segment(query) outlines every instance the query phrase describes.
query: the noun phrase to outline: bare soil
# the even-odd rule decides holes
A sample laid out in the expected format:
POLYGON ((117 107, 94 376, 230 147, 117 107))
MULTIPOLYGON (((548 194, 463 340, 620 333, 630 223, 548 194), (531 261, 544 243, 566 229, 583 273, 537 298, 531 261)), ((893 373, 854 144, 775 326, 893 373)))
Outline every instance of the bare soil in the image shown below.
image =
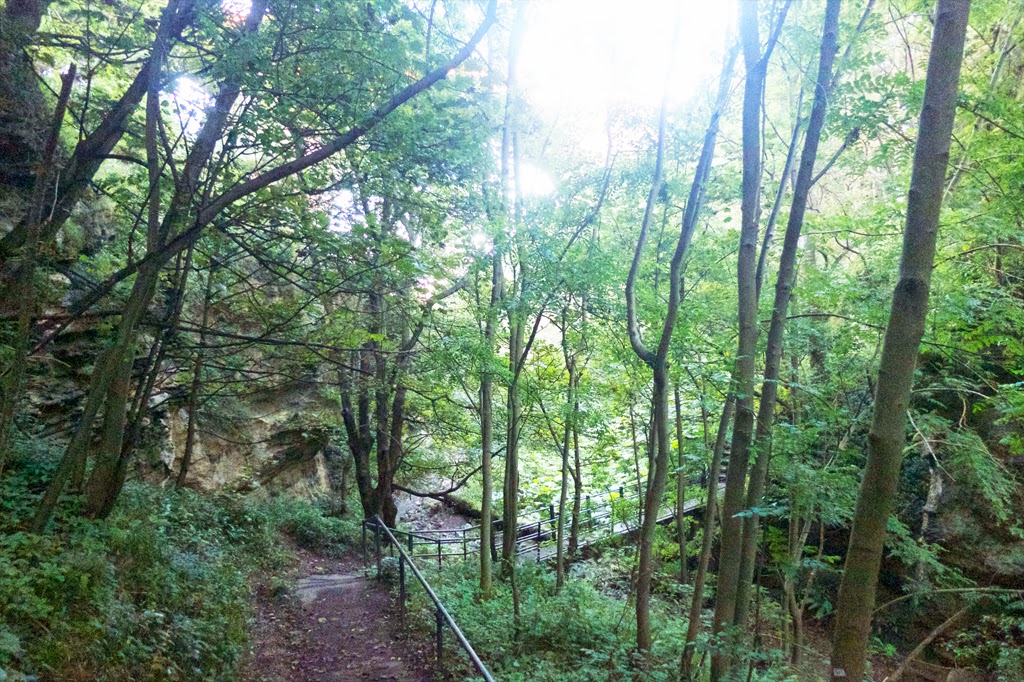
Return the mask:
POLYGON ((297 549, 299 560, 288 578, 275 578, 268 576, 261 581, 256 594, 256 611, 251 651, 239 678, 256 682, 355 682, 370 681, 429 682, 432 678, 430 644, 417 635, 408 635, 401 627, 399 611, 390 592, 364 573, 362 563, 353 557, 331 559, 297 549))

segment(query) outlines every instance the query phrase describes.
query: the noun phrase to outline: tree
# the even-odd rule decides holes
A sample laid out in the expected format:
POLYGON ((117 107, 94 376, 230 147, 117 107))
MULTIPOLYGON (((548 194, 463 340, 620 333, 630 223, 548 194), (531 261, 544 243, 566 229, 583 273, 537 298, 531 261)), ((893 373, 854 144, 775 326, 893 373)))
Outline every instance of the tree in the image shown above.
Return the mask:
POLYGON ((643 343, 637 311, 636 282, 653 215, 661 193, 667 121, 667 93, 662 103, 659 116, 654 172, 625 288, 627 308, 627 329, 631 348, 638 358, 651 369, 653 376, 652 407, 652 452, 645 493, 639 544, 639 560, 636 583, 637 648, 645 652, 651 647, 650 612, 650 592, 654 566, 652 551, 661 498, 667 482, 671 448, 669 433, 668 384, 668 354, 682 296, 682 275, 685 257, 702 209, 715 151, 720 120, 727 101, 735 53, 731 50, 723 66, 717 96, 695 170, 671 261, 668 282, 668 298, 661 327, 655 334, 659 344, 652 350, 643 343))
MULTIPOLYGON (((757 255, 759 199, 761 179, 760 105, 767 66, 766 54, 762 56, 758 25, 758 2, 740 2, 740 38, 746 71, 742 115, 742 187, 740 243, 737 267, 739 337, 733 381, 736 398, 735 420, 722 509, 722 539, 719 556, 718 588, 715 605, 714 632, 719 636, 732 625, 736 610, 736 596, 738 587, 742 522, 738 515, 741 510, 754 420, 753 401, 757 324, 756 260, 757 255)), ((725 648, 712 657, 711 680, 723 680, 728 671, 731 654, 725 648)))
MULTIPOLYGON (((241 94, 245 59, 241 53, 226 61, 233 66, 217 86, 218 93, 175 180, 172 195, 161 217, 159 192, 150 191, 147 254, 132 266, 136 279, 112 344, 105 351, 94 369, 83 412, 69 446, 40 504, 33 528, 44 529, 68 480, 77 481, 84 477, 95 419, 103 408, 102 433, 90 482, 91 509, 98 509, 98 499, 109 495, 124 431, 124 411, 129 397, 126 377, 136 346, 139 323, 153 297, 164 264, 199 238, 203 230, 237 202, 325 161, 357 142, 403 105, 431 87, 469 58, 494 21, 494 2, 489 3, 486 16, 469 41, 452 58, 400 90, 371 111, 357 116, 346 131, 329 138, 322 146, 252 175, 238 177, 216 152, 222 139, 232 129, 233 109, 241 94), (221 180, 230 180, 226 188, 216 188, 208 181, 201 187, 200 180, 207 172, 217 178, 219 170, 221 180)), ((151 189, 159 185, 161 166, 156 136, 158 110, 155 96, 146 115, 149 122, 147 158, 151 189)), ((257 32, 267 5, 256 3, 249 13, 240 36, 251 38, 234 44, 236 52, 247 50, 257 39, 257 32)))
POLYGON ((858 680, 863 678, 880 564, 886 536, 886 525, 894 507, 906 434, 906 413, 928 310, 928 299, 956 106, 970 4, 970 0, 938 0, 909 191, 898 282, 894 291, 878 374, 866 463, 854 518, 838 601, 831 667, 832 681, 858 680))
POLYGON ((759 528, 757 507, 761 504, 770 456, 770 442, 780 378, 785 322, 796 277, 796 261, 800 248, 800 238, 810 190, 814 180, 818 147, 826 117, 828 101, 834 88, 833 62, 836 55, 841 0, 829 0, 826 6, 815 86, 815 95, 802 151, 780 260, 765 353, 764 376, 758 408, 755 433, 756 453, 747 490, 746 507, 752 511, 744 520, 734 623, 741 628, 745 627, 749 605, 749 591, 753 577, 759 528))

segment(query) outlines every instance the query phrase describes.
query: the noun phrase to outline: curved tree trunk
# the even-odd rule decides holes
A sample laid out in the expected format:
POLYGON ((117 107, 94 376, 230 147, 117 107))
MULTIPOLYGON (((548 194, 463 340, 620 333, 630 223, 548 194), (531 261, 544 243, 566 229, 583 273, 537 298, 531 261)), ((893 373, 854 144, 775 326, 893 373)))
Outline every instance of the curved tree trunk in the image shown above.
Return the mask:
POLYGON ((643 652, 649 650, 651 643, 650 616, 650 583, 653 572, 653 541, 659 508, 666 481, 670 453, 669 430, 667 358, 681 299, 683 262, 703 206, 707 182, 710 176, 721 116, 727 101, 736 51, 730 51, 723 66, 716 103, 704 139, 687 200, 679 235, 670 265, 668 300, 656 350, 650 350, 644 345, 636 310, 635 285, 652 215, 662 187, 662 172, 666 133, 666 100, 663 101, 659 118, 655 171, 626 285, 627 325, 630 344, 637 356, 652 369, 654 389, 652 399, 654 448, 640 536, 636 594, 637 648, 643 652))

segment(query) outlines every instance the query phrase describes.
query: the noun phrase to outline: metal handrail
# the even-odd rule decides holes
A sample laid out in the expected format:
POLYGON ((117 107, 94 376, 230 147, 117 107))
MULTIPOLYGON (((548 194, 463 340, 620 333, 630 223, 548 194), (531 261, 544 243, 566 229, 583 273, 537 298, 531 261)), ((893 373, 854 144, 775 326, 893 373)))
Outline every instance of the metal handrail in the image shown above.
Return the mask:
MULTIPOLYGON (((383 531, 391 545, 399 551, 400 597, 402 612, 404 617, 406 592, 405 583, 405 565, 407 564, 435 606, 437 656, 439 663, 442 659, 443 649, 443 637, 442 624, 446 622, 474 666, 486 682, 496 682, 457 624, 435 593, 411 557, 397 540, 391 530, 377 514, 372 519, 376 540, 378 577, 381 570, 381 558, 379 540, 379 533, 383 531)), ((365 534, 364 536, 364 554, 365 552, 365 534)), ((363 527, 370 521, 366 520, 363 527)))
MULTIPOLYGON (((469 555, 480 551, 480 525, 448 529, 428 529, 394 530, 395 534, 403 537, 407 542, 410 556, 415 558, 436 559, 440 568, 443 559, 452 557, 468 559, 469 555), (461 545, 461 551, 442 551, 454 545, 461 545), (436 548, 436 551, 420 552, 415 551, 427 547, 436 548)), ((587 494, 581 505, 580 528, 596 529, 602 527, 608 527, 614 532, 617 505, 642 499, 641 491, 646 485, 645 481, 616 486, 587 494)), ((553 505, 549 504, 520 514, 515 543, 517 556, 530 554, 535 551, 539 554, 542 546, 551 546, 555 541, 553 533, 558 521, 558 515, 553 510, 553 505), (550 516, 527 521, 525 516, 547 512, 550 516)), ((708 471, 690 478, 687 483, 704 485, 708 471)), ((492 522, 496 534, 502 533, 500 526, 501 520, 495 517, 492 522)), ((666 488, 665 495, 671 491, 666 488)))

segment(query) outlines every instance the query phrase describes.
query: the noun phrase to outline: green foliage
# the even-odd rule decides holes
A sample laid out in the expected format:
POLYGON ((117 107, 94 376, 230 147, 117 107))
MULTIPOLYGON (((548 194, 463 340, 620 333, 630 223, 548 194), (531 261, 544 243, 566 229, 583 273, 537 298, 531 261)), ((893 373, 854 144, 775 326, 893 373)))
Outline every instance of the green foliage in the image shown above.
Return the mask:
POLYGON ((306 503, 282 497, 271 506, 271 514, 281 519, 278 526, 281 530, 291 536, 299 547, 328 555, 336 555, 346 546, 354 546, 358 541, 360 530, 359 523, 351 519, 327 516, 323 510, 306 503))
POLYGON ((976 627, 961 632, 945 643, 945 648, 954 656, 958 666, 995 670, 1000 682, 1024 679, 1024 602, 1019 601, 1006 605, 1004 614, 985 614, 976 627))
POLYGON ((279 530, 293 535, 298 545, 328 552, 355 539, 354 526, 350 521, 325 517, 319 509, 297 501, 262 502, 234 494, 205 495, 186 490, 161 490, 145 484, 128 484, 116 513, 107 521, 85 521, 72 516, 60 518, 57 532, 39 536, 18 529, 36 500, 37 482, 48 473, 37 458, 17 461, 0 481, 3 512, 0 522, 0 669, 12 681, 27 673, 66 681, 230 680, 246 644, 250 603, 250 577, 257 571, 281 568, 290 556, 279 540, 279 530))
MULTIPOLYGON (((681 644, 685 634, 685 620, 679 620, 667 606, 655 612, 657 637, 649 666, 637 668, 633 657, 634 633, 631 626, 630 604, 618 595, 604 592, 577 574, 556 595, 553 575, 543 567, 528 563, 520 564, 516 579, 522 605, 522 616, 518 632, 513 621, 511 593, 508 582, 496 583, 496 595, 489 601, 478 600, 473 562, 447 568, 440 575, 432 570, 427 577, 476 650, 488 663, 497 678, 514 682, 552 682, 570 679, 586 682, 637 676, 638 680, 670 680, 676 678, 681 644)), ((421 591, 413 587, 414 603, 419 613, 428 615, 421 591)), ((431 622, 424 618, 420 625, 426 629, 431 622)))

